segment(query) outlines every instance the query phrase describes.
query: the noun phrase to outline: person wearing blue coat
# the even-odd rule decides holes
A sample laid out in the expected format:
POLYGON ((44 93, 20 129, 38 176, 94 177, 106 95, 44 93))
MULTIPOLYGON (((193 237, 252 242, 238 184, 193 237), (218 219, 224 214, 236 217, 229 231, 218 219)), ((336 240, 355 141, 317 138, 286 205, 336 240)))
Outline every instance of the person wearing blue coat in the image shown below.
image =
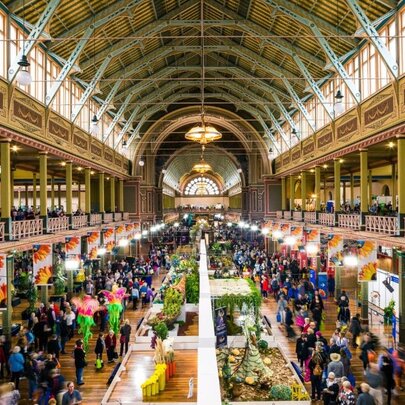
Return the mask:
POLYGON ((23 376, 24 370, 25 361, 24 356, 20 353, 21 349, 19 346, 15 346, 13 350, 13 352, 10 356, 9 361, 9 365, 11 373, 11 381, 15 383, 15 387, 18 391, 20 378, 23 376))

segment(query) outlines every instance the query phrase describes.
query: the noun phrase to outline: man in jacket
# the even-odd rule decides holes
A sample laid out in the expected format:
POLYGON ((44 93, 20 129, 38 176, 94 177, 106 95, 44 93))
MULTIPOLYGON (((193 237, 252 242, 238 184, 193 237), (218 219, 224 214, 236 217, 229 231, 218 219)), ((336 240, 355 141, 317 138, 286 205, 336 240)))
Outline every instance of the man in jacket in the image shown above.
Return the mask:
POLYGON ((74 350, 74 354, 76 373, 77 383, 78 385, 82 385, 84 384, 83 380, 83 376, 84 368, 87 364, 85 360, 85 353, 83 347, 83 343, 80 339, 76 341, 76 345, 74 350))

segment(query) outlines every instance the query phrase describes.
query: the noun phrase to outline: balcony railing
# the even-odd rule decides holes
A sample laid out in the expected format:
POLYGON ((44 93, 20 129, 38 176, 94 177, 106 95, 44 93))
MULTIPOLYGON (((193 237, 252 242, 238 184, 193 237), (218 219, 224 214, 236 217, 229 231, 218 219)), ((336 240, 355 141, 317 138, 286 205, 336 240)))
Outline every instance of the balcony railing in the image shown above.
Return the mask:
POLYGON ((119 222, 122 221, 122 213, 114 213, 114 220, 115 222, 119 222))
POLYGON ((73 216, 72 219, 72 229, 76 229, 84 227, 88 226, 87 225, 87 215, 79 215, 77 216, 73 216))
POLYGON ((122 218, 124 221, 128 221, 129 219, 129 214, 128 212, 124 212, 122 218))
POLYGON ((292 219, 291 212, 292 211, 284 211, 284 219, 289 220, 291 220, 292 219))
POLYGON ((58 217, 56 218, 47 218, 47 232, 50 233, 55 233, 67 230, 69 229, 69 218, 67 217, 58 217))
POLYGON ((113 213, 104 213, 104 217, 103 222, 105 223, 109 223, 113 222, 113 213))
POLYGON ((302 215, 302 211, 294 211, 293 214, 293 220, 296 221, 302 221, 303 216, 302 215))
POLYGON ((4 241, 5 233, 5 224, 4 222, 0 222, 0 242, 4 241))
POLYGON ((304 222, 312 223, 316 223, 316 212, 312 212, 314 211, 310 212, 304 212, 304 222))
POLYGON ((376 232, 377 233, 391 235, 397 235, 399 232, 398 219, 397 217, 379 216, 366 215, 365 219, 365 223, 366 231, 376 232))
POLYGON ((89 222, 90 226, 93 226, 102 224, 102 214, 90 214, 90 218, 89 222))
POLYGON ((282 219, 283 217, 283 211, 276 211, 276 218, 278 219, 282 219))
POLYGON ((338 226, 342 228, 345 228, 355 230, 360 230, 361 224, 361 216, 358 214, 338 214, 338 226))
POLYGON ((32 220, 12 221, 11 236, 12 240, 18 240, 26 238, 43 234, 43 219, 36 219, 32 220))
POLYGON ((332 227, 335 225, 335 215, 332 213, 320 213, 319 216, 318 222, 322 225, 332 227))

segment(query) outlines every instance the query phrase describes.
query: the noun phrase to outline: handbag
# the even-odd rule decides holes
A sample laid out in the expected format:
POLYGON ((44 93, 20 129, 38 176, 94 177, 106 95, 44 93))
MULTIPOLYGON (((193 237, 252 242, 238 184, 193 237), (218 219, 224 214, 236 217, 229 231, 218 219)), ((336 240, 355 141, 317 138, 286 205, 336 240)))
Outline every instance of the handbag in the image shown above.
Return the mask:
POLYGON ((281 314, 278 312, 277 311, 276 320, 279 324, 281 321, 281 314))

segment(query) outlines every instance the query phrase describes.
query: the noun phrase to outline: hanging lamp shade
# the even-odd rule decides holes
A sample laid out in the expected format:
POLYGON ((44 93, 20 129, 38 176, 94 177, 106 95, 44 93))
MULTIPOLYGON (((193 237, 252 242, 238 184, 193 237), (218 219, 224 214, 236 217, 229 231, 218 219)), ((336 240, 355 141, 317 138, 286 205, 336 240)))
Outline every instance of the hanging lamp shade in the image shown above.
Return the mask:
POLYGON ((192 170, 197 172, 203 174, 213 169, 212 168, 204 159, 205 158, 201 158, 200 162, 195 164, 192 169, 192 170))
POLYGON ((185 138, 192 141, 197 142, 203 145, 220 139, 222 138, 222 134, 213 126, 201 125, 197 125, 192 128, 186 133, 185 138))

